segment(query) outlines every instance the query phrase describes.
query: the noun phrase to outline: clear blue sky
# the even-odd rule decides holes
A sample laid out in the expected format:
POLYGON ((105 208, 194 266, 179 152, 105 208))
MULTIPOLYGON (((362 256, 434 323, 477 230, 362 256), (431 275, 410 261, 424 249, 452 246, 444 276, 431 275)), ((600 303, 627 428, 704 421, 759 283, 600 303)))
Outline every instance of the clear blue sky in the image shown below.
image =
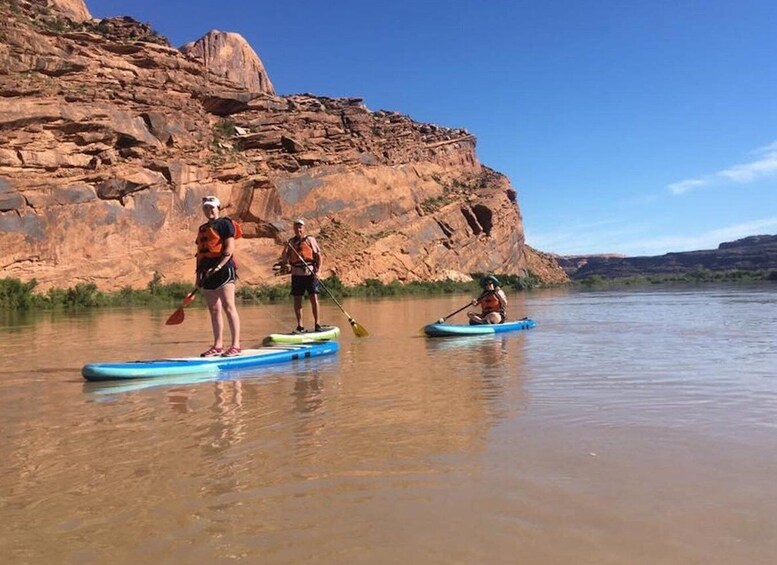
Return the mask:
POLYGON ((544 251, 566 254, 614 252, 640 256, 714 247, 720 242, 754 234, 777 233, 777 4, 774 0, 619 0, 564 1, 490 0, 294 1, 234 0, 86 0, 93 16, 129 15, 152 25, 177 47, 214 29, 241 33, 260 56, 279 94, 310 92, 317 95, 363 97, 368 108, 400 111, 419 121, 466 128, 477 136, 480 162, 508 175, 518 192, 528 244, 544 251))

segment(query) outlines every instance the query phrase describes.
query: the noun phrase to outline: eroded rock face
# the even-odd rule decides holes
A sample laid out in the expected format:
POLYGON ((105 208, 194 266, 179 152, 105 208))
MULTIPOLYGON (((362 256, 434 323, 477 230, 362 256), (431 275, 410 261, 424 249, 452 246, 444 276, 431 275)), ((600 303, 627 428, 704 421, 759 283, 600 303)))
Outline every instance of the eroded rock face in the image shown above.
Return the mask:
POLYGON ((272 84, 261 60, 245 39, 239 33, 212 30, 197 41, 188 43, 180 48, 182 52, 202 62, 207 69, 220 76, 227 78, 251 92, 274 94, 274 89, 272 84))
POLYGON ((527 245, 525 249, 528 270, 546 284, 564 284, 570 282, 570 278, 560 264, 557 256, 537 250, 527 245))
POLYGON ((305 216, 309 233, 319 236, 326 256, 324 276, 335 273, 348 284, 372 278, 386 282, 468 277, 469 272, 527 273, 523 228, 515 191, 506 177, 481 165, 475 153, 475 138, 465 130, 418 123, 396 112, 369 111, 359 98, 332 99, 308 94, 282 97, 260 92, 213 73, 201 62, 170 47, 165 39, 131 18, 91 21, 61 29, 34 4, 20 1, 16 8, 0 2, 0 124, 0 267, 3 276, 38 280, 42 289, 88 281, 106 289, 146 285, 156 271, 172 282, 193 280, 194 233, 201 222, 200 197, 215 193, 224 204, 224 212, 242 222, 245 236, 238 244, 241 280, 247 284, 286 283, 271 270, 292 230, 292 219, 305 216))
POLYGON ((86 5, 83 0, 47 0, 47 5, 52 9, 60 13, 66 17, 76 22, 83 22, 93 19, 86 5))

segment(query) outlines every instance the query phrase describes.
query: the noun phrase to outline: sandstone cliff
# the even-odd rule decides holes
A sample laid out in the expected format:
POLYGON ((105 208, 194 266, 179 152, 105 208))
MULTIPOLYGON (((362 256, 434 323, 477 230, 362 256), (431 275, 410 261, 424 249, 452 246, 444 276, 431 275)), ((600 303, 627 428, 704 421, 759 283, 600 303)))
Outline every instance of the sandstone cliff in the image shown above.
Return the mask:
POLYGON ((63 16, 75 22, 83 22, 93 19, 86 5, 83 0, 47 0, 46 5, 52 9, 52 11, 60 13, 63 16))
POLYGON ((551 254, 542 252, 526 245, 525 252, 527 263, 527 268, 532 274, 540 279, 543 283, 555 285, 569 283, 570 281, 569 275, 563 267, 558 256, 551 254))
POLYGON ((246 235, 237 248, 244 283, 280 282, 271 271, 296 216, 307 217, 309 234, 319 235, 326 255, 325 274, 335 273, 350 284, 374 277, 385 282, 461 278, 474 271, 526 274, 523 228, 516 193, 507 178, 478 163, 474 137, 465 130, 418 123, 396 112, 370 111, 359 98, 333 99, 311 95, 273 96, 213 71, 222 67, 182 54, 151 29, 127 17, 86 21, 64 20, 46 8, 46 0, 0 2, 0 205, 0 265, 3 277, 37 278, 43 288, 89 280, 106 289, 145 285, 156 271, 171 281, 193 279, 193 234, 202 220, 199 208, 201 196, 215 193, 226 205, 225 212, 242 222, 246 235))
POLYGON ((728 271, 765 271, 777 269, 777 235, 760 235, 729 242, 721 243, 717 249, 669 253, 659 256, 630 257, 598 255, 588 257, 570 276, 577 281, 594 275, 610 279, 627 277, 665 275, 682 275, 703 269, 715 272, 728 271))
POLYGON ((197 41, 188 43, 180 48, 182 52, 202 62, 205 67, 216 74, 225 77, 251 92, 274 94, 274 89, 262 62, 241 34, 212 30, 197 41))

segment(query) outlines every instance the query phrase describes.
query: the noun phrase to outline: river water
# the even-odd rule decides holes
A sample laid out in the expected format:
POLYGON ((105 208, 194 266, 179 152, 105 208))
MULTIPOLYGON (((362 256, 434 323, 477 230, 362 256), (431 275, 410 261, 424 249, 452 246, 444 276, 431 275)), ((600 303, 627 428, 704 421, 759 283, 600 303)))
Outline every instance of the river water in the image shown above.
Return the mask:
MULTIPOLYGON (((143 381, 116 385, 83 382, 79 368, 86 362, 188 355, 208 347, 209 326, 204 308, 191 306, 181 326, 163 326, 171 310, 122 310, 4 316, 0 329, 0 556, 8 564, 262 563, 391 564, 771 564, 777 555, 777 285, 652 288, 623 291, 546 290, 510 295, 512 317, 528 315, 539 323, 534 329, 496 337, 425 339, 417 329, 465 304, 469 296, 345 301, 345 307, 372 335, 356 339, 342 313, 327 300, 324 321, 343 328, 340 354, 226 376, 222 380, 196 383, 143 381)), ((243 306, 244 347, 294 326, 290 304, 243 306)))

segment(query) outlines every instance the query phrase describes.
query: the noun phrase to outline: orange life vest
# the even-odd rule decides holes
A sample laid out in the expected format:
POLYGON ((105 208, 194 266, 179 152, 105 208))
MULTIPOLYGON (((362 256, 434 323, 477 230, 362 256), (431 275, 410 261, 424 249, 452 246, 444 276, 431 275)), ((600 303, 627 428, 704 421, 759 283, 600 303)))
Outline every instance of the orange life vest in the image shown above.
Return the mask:
POLYGON ((482 296, 479 300, 482 309, 483 315, 493 312, 498 312, 502 313, 503 309, 502 305, 498 297, 495 292, 489 292, 482 296))
POLYGON ((296 250, 297 254, 293 254, 290 262, 293 267, 305 267, 305 264, 312 266, 316 266, 316 260, 313 246, 312 246, 308 240, 308 236, 306 236, 300 240, 294 238, 288 243, 296 250), (300 255, 304 262, 300 260, 300 255))
MULTIPOLYGON (((197 252, 196 256, 198 260, 206 258, 214 258, 222 256, 224 243, 220 235, 215 231, 210 223, 205 223, 199 227, 196 243, 197 247, 197 252)), ((235 232, 234 239, 242 238, 242 229, 238 223, 225 216, 223 219, 230 221, 234 228, 235 232)))

